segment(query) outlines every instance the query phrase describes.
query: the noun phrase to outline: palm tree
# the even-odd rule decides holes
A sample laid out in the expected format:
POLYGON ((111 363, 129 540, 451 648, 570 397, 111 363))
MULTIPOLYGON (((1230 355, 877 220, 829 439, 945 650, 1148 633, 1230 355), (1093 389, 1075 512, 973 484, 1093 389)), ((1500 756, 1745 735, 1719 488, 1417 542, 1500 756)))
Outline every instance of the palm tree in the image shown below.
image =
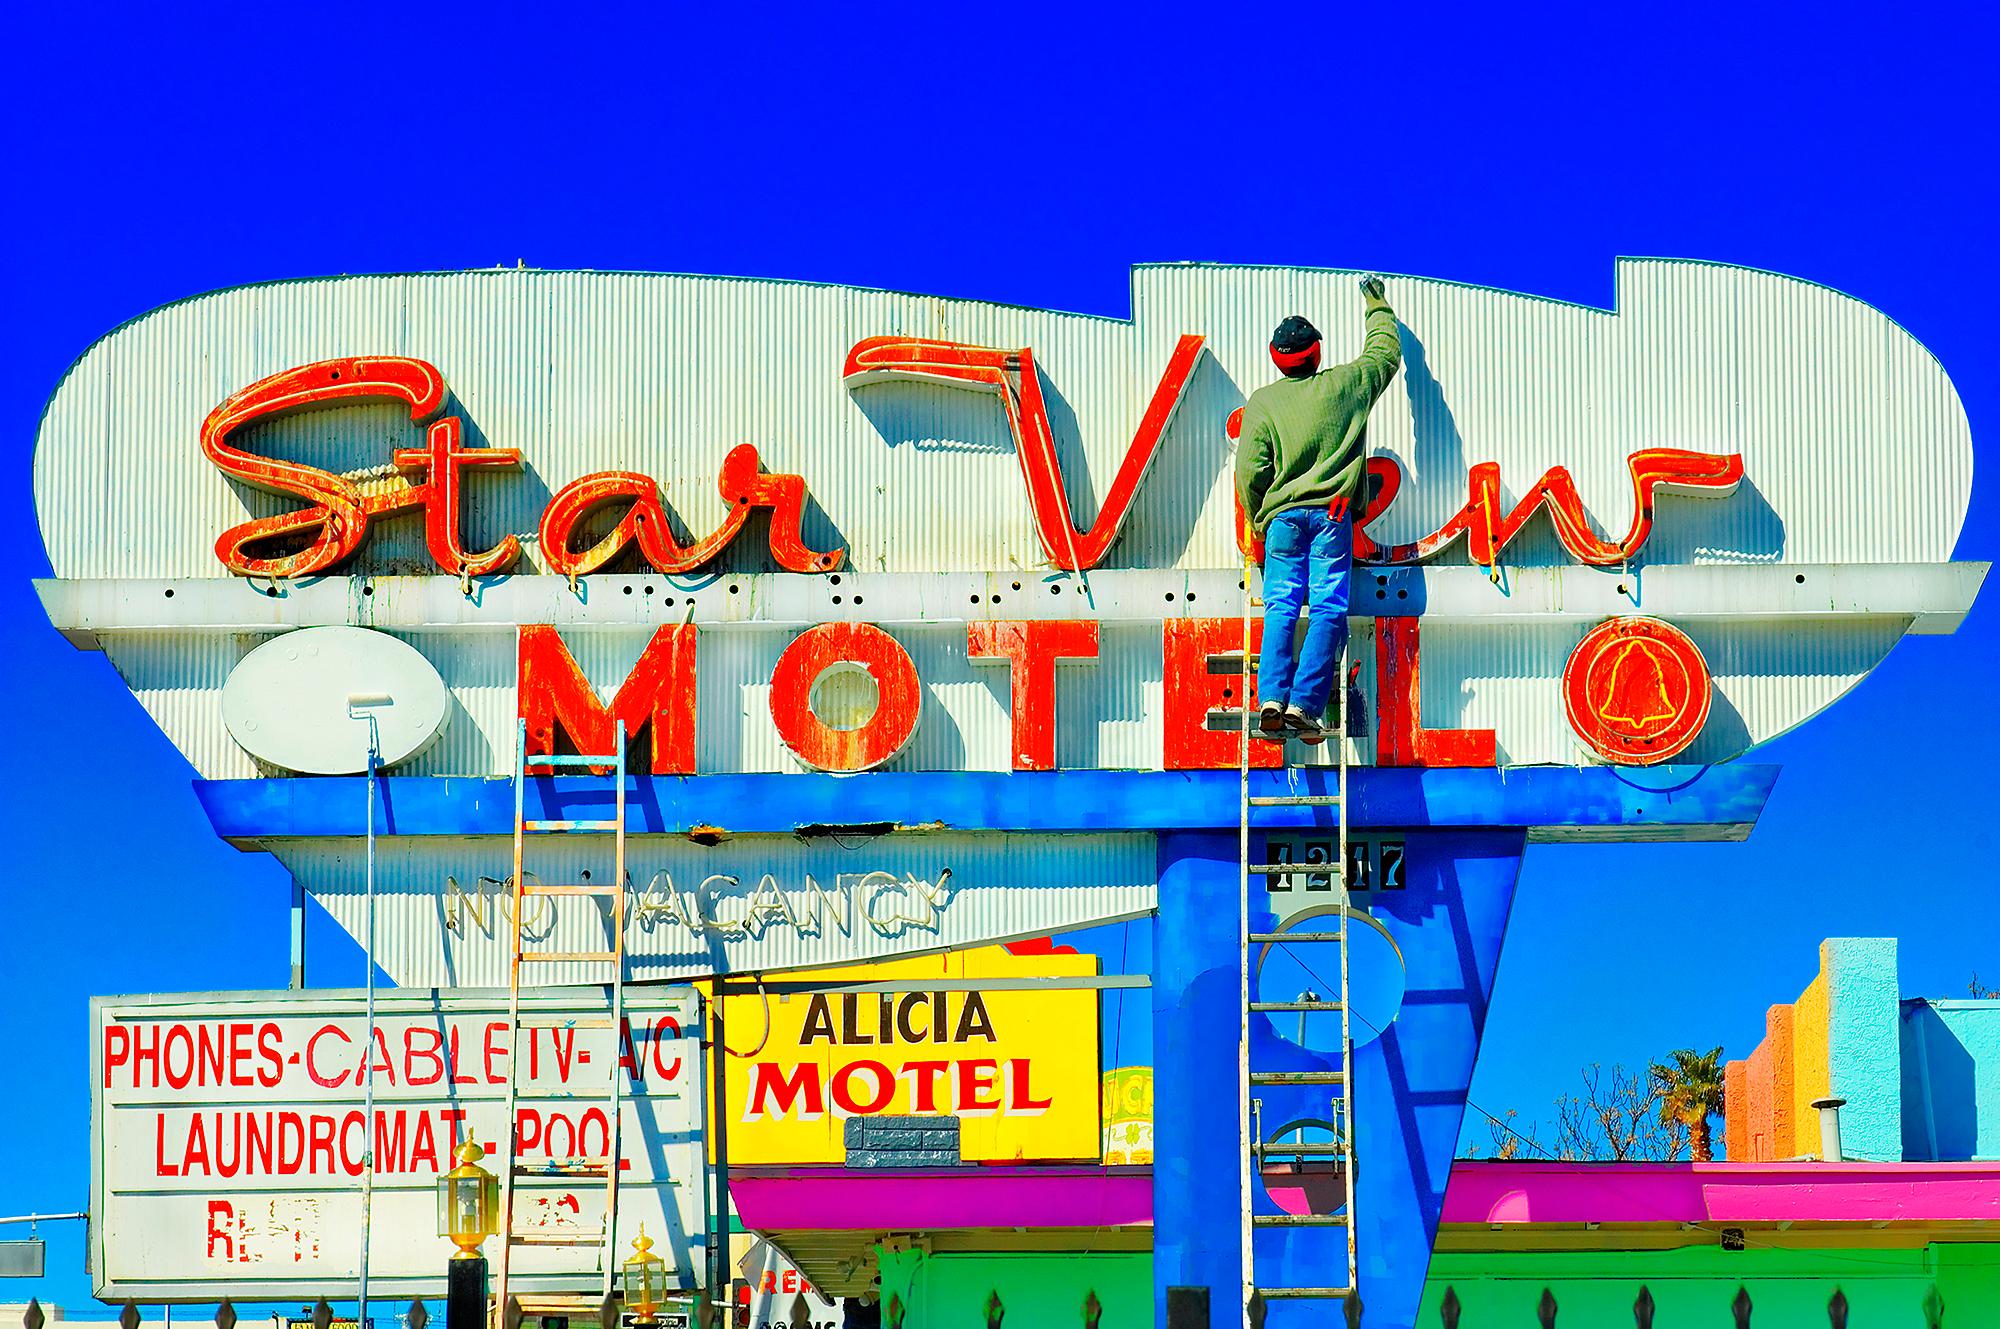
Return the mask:
POLYGON ((1709 1119, 1724 1114, 1724 1075, 1721 1065, 1722 1047, 1717 1047, 1702 1055, 1691 1049, 1680 1049, 1670 1053, 1670 1063, 1654 1063, 1649 1073, 1658 1102, 1660 1120, 1665 1124, 1678 1124, 1689 1131, 1691 1159, 1695 1162, 1712 1162, 1713 1142, 1709 1119))

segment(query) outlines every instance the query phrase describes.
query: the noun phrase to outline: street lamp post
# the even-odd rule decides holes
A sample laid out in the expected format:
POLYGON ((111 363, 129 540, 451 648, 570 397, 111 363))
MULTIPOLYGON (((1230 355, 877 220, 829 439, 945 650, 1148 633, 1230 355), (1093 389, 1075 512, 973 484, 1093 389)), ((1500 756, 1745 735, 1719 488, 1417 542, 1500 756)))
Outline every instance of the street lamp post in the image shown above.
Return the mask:
POLYGON ((448 1262, 446 1329, 486 1329, 488 1295, 487 1264, 481 1248, 484 1240, 494 1234, 498 1208, 498 1177, 477 1164, 484 1152, 478 1144, 468 1139, 456 1152, 457 1165, 438 1179, 438 1232, 459 1247, 448 1262))
POLYGON ((659 1309, 664 1298, 664 1260, 652 1252, 653 1242, 645 1235, 642 1223, 633 1244, 633 1254, 623 1263, 623 1289, 624 1299, 635 1326, 657 1326, 659 1309))

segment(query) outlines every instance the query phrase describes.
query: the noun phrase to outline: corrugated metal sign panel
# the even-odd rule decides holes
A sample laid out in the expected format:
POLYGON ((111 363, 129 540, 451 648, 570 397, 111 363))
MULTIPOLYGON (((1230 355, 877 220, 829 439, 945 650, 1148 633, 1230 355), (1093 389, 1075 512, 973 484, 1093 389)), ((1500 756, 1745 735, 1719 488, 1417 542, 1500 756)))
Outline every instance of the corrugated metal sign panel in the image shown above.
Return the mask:
MULTIPOLYGON (((1686 625, 1715 675, 1715 703, 1708 725, 1684 760, 1719 761, 1786 731, 1829 704, 1868 673, 1900 639, 1908 620, 1864 617, 1803 623, 1702 621, 1686 625)), ((1529 622, 1494 629, 1442 623, 1424 630, 1421 711, 1426 727, 1494 728, 1503 764, 1580 764, 1597 759, 1567 727, 1556 681, 1584 629, 1574 624, 1529 622)), ((1158 625, 1105 624, 1099 660, 1061 665, 1057 687, 1056 760, 1067 768, 1159 769, 1163 750, 1161 637, 1158 625)), ((269 774, 231 740, 221 720, 220 689, 229 669, 255 639, 131 632, 107 639, 106 652, 150 714, 204 777, 233 779, 269 774)), ((895 626, 889 631, 911 652, 925 686, 922 717, 912 742, 883 770, 1007 770, 1011 760, 1007 670, 966 660, 963 626, 895 626)), ((705 633, 700 642, 697 736, 699 772, 792 772, 804 769, 778 738, 767 703, 772 664, 794 631, 781 628, 705 633)), ((512 770, 516 700, 512 633, 404 634, 437 667, 451 689, 457 710, 440 740, 397 773, 506 775, 512 770)), ((645 630, 570 630, 564 640, 600 695, 613 694, 648 639, 645 630)), ((1353 651, 1370 714, 1378 713, 1371 628, 1357 623, 1353 651)), ((1350 759, 1365 764, 1374 760, 1374 742, 1356 743, 1350 759)), ((1294 759, 1324 764, 1326 749, 1294 759)))
MULTIPOLYGON (((745 836, 709 848, 655 836, 628 841, 628 953, 633 977, 652 979, 823 966, 1008 940, 1149 912, 1156 901, 1156 851, 1152 835, 1127 834, 1066 837, 942 833, 916 836, 815 838, 745 836)), ((391 842, 377 856, 377 961, 394 982, 408 986, 474 986, 506 982, 511 941, 511 840, 427 837, 391 842)), ((365 929, 361 841, 271 841, 271 850, 336 921, 358 937, 365 929)), ((531 950, 601 950, 610 938, 605 908, 593 897, 543 898, 523 920, 531 950)), ((610 838, 599 835, 538 836, 529 842, 526 869, 552 885, 604 878, 612 871, 610 838)), ((603 965, 549 961, 535 966, 535 977, 550 984, 603 981, 603 965)))
MULTIPOLYGON (((95 998, 92 1003, 93 1195, 90 1239, 95 1295, 108 1300, 350 1296, 358 1278, 362 1234, 361 1160, 369 1145, 360 1068, 369 1042, 360 992, 313 992, 95 998)), ((507 992, 489 990, 378 995, 375 1026, 375 1166, 369 1263, 371 1292, 382 1297, 440 1296, 452 1244, 436 1234, 436 1181, 460 1139, 475 1138, 491 1153, 506 1136, 507 992)), ((642 1221, 680 1287, 700 1280, 706 1215, 699 1001, 687 988, 656 987, 626 993, 632 1055, 620 1123, 627 1170, 620 1185, 620 1246, 642 1221)), ((528 1165, 610 1152, 604 1102, 616 1054, 610 1029, 524 1030, 521 1159, 528 1165)), ((516 1229, 552 1236, 602 1229, 604 1191, 594 1182, 553 1176, 518 1183, 516 1229)), ((598 1246, 532 1246, 515 1254, 513 1277, 524 1292, 595 1288, 598 1246)), ((528 995, 524 1009, 541 1016, 605 1016, 609 998, 599 989, 528 995)))
MULTIPOLYGON (((715 472, 729 447, 753 441, 770 469, 804 475, 818 504, 805 525, 808 541, 845 542, 856 571, 1016 570, 1042 564, 1009 432, 991 395, 909 383, 846 389, 840 368, 858 339, 898 333, 1036 350, 1072 498, 1086 522, 1115 471, 1180 333, 1204 335, 1208 347, 1109 566, 1231 568, 1226 415, 1272 374, 1263 345, 1279 316, 1305 310, 1328 332, 1333 354, 1359 343, 1359 310, 1351 273, 1180 265, 1138 270, 1133 323, 841 287, 667 275, 500 271, 291 282, 218 292, 162 308, 120 329, 85 353, 49 403, 34 462, 44 541, 58 577, 215 576, 214 537, 247 514, 283 510, 286 501, 233 486, 198 451, 200 422, 227 394, 282 368, 336 356, 397 354, 431 360, 445 372, 472 443, 522 448, 526 473, 473 476, 467 543, 480 549, 506 532, 531 533, 550 492, 584 473, 629 468, 657 478, 687 529, 704 533, 721 519, 715 472), (140 468, 147 483, 106 483, 140 468)), ((1621 261, 1617 313, 1411 277, 1392 281, 1407 360, 1370 429, 1374 448, 1403 462, 1408 483, 1379 530, 1398 540, 1429 532, 1466 501, 1466 465, 1498 460, 1509 496, 1555 465, 1569 466, 1600 529, 1622 531, 1630 516, 1629 452, 1659 446, 1742 453, 1749 482, 1725 501, 1669 499, 1651 561, 1922 562, 1949 558, 1969 499, 1971 444, 1957 395, 1930 354, 1876 310, 1827 289, 1770 274, 1693 262, 1621 261)), ((340 470, 380 466, 418 431, 390 408, 375 407, 303 415, 254 429, 259 450, 340 470)), ((361 572, 426 569, 415 520, 384 522, 355 562, 361 572)), ((765 556, 740 539, 724 566, 759 568, 765 556)), ((1521 548, 1512 562, 1563 561, 1559 550, 1521 548)))

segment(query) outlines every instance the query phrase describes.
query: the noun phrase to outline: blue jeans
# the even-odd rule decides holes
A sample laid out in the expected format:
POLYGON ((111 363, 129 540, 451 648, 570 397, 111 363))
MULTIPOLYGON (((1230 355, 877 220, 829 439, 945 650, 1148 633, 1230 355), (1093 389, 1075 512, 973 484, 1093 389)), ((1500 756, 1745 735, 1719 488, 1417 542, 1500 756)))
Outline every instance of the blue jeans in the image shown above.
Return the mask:
POLYGON ((1266 556, 1263 584, 1265 619, 1258 675, 1259 702, 1289 703, 1317 720, 1323 716, 1348 635, 1352 526, 1345 510, 1338 519, 1321 507, 1287 509, 1272 518, 1265 532, 1266 556), (1310 619, 1296 665, 1292 648, 1300 610, 1310 604, 1310 619))

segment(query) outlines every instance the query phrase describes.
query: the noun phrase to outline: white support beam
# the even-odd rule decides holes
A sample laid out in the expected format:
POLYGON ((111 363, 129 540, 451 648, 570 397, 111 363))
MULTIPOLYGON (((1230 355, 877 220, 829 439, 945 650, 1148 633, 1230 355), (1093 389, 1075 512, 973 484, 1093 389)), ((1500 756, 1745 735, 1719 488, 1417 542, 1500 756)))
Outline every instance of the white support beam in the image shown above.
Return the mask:
MULTIPOLYGON (((257 633, 320 625, 351 625, 399 632, 511 630, 520 623, 639 629, 686 621, 713 628, 798 626, 844 620, 892 625, 1007 619, 1090 618, 1110 623, 1233 614, 1240 590, 1234 571, 1105 570, 1089 574, 725 574, 709 576, 599 575, 583 579, 575 592, 561 577, 525 576, 475 582, 468 596, 455 577, 337 577, 274 585, 235 578, 79 580, 40 579, 34 583, 52 622, 81 648, 96 648, 102 635, 124 632, 257 633)), ((1615 615, 1648 614, 1679 623, 1722 620, 1908 619, 1915 633, 1950 633, 1961 623, 1991 565, 1964 561, 1948 564, 1857 564, 1675 565, 1625 570, 1580 567, 1500 569, 1497 582, 1476 566, 1355 570, 1354 617, 1421 613, 1429 622, 1498 627, 1525 622, 1595 622, 1615 615)))

